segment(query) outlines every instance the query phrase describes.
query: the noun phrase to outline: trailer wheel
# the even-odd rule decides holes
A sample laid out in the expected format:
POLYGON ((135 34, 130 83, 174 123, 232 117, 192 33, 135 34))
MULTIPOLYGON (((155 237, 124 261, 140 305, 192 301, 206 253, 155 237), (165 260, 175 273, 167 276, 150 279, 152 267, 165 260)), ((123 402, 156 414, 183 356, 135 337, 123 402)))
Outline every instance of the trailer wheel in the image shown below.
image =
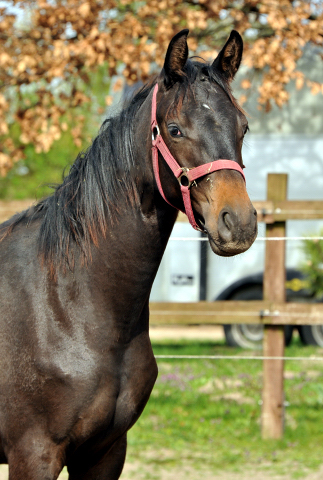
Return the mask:
POLYGON ((301 340, 305 345, 311 345, 323 347, 323 325, 303 325, 298 327, 298 329, 301 340))
MULTIPOLYGON (((224 331, 227 344, 231 346, 253 349, 261 349, 263 340, 263 326, 255 324, 234 324, 230 325, 224 325, 224 331)), ((251 285, 243 288, 233 293, 229 300, 262 300, 263 298, 262 285, 251 285)), ((293 330, 293 326, 284 326, 285 338, 285 345, 288 346, 292 340, 293 330)))
POLYGON ((262 349, 263 331, 263 325, 233 324, 231 325, 224 325, 224 330, 226 342, 229 346, 245 348, 252 349, 262 349))

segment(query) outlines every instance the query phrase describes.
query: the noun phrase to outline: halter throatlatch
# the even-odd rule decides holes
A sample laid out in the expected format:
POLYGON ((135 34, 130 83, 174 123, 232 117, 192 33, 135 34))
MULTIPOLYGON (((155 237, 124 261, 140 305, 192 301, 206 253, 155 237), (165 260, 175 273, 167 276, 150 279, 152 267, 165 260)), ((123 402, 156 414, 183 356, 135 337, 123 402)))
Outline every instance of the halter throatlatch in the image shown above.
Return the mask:
POLYGON ((167 199, 163 191, 159 173, 158 150, 179 182, 184 204, 185 211, 190 223, 194 229, 202 231, 196 222, 192 208, 190 194, 190 188, 195 180, 218 170, 227 169, 236 170, 245 178, 242 168, 236 162, 231 160, 221 159, 193 168, 181 167, 174 158, 170 152, 162 137, 158 126, 156 116, 158 83, 154 88, 152 102, 151 127, 152 131, 152 152, 153 168, 157 185, 161 195, 166 202, 175 208, 167 199))

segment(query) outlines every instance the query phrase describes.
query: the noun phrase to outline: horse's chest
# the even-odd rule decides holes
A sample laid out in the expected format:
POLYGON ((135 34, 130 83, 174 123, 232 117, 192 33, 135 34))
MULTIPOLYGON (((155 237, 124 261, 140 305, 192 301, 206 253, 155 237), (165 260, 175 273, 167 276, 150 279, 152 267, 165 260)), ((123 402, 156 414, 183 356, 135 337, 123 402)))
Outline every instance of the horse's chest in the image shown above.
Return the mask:
POLYGON ((102 438, 102 432, 107 441, 113 441, 129 429, 139 417, 148 400, 157 376, 157 366, 149 344, 146 349, 139 349, 134 346, 126 353, 122 361, 122 365, 116 366, 119 373, 115 376, 108 375, 94 394, 91 400, 87 405, 80 413, 79 418, 74 428, 72 437, 79 443, 99 433, 102 438))

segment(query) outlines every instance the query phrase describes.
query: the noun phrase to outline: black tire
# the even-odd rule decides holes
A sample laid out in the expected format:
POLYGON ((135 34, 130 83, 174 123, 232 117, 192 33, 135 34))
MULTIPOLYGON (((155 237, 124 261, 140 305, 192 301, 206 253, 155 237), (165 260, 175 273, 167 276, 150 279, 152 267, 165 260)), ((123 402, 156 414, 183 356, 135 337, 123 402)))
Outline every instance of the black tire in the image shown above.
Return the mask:
MULTIPOLYGON (((226 341, 229 346, 239 347, 253 349, 261 349, 263 344, 263 325, 253 324, 234 324, 232 325, 224 325, 224 330, 226 341)), ((262 284, 258 285, 253 285, 247 286, 236 291, 230 298, 230 300, 263 300, 262 284)), ((293 326, 284 326, 285 340, 285 345, 288 346, 291 342, 293 334, 293 326)))
POLYGON ((298 327, 299 334, 301 340, 304 345, 310 345, 319 346, 323 348, 323 325, 304 325, 298 327))

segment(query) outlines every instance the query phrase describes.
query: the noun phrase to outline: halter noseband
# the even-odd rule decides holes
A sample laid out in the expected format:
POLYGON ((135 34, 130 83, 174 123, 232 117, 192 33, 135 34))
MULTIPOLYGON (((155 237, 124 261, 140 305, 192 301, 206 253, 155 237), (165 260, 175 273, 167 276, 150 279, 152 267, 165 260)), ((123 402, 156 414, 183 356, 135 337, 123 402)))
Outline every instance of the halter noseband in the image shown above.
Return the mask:
POLYGON ((242 168, 234 161, 224 159, 220 159, 194 168, 182 167, 179 165, 170 152, 162 137, 158 126, 156 116, 158 83, 154 88, 152 102, 151 127, 152 131, 152 154, 153 168, 157 185, 160 193, 163 198, 169 205, 173 206, 167 199, 163 191, 159 173, 158 150, 179 182, 184 204, 185 211, 190 223, 194 229, 202 231, 196 222, 192 208, 190 194, 190 188, 194 181, 199 178, 218 170, 227 169, 236 170, 245 178, 242 168))

